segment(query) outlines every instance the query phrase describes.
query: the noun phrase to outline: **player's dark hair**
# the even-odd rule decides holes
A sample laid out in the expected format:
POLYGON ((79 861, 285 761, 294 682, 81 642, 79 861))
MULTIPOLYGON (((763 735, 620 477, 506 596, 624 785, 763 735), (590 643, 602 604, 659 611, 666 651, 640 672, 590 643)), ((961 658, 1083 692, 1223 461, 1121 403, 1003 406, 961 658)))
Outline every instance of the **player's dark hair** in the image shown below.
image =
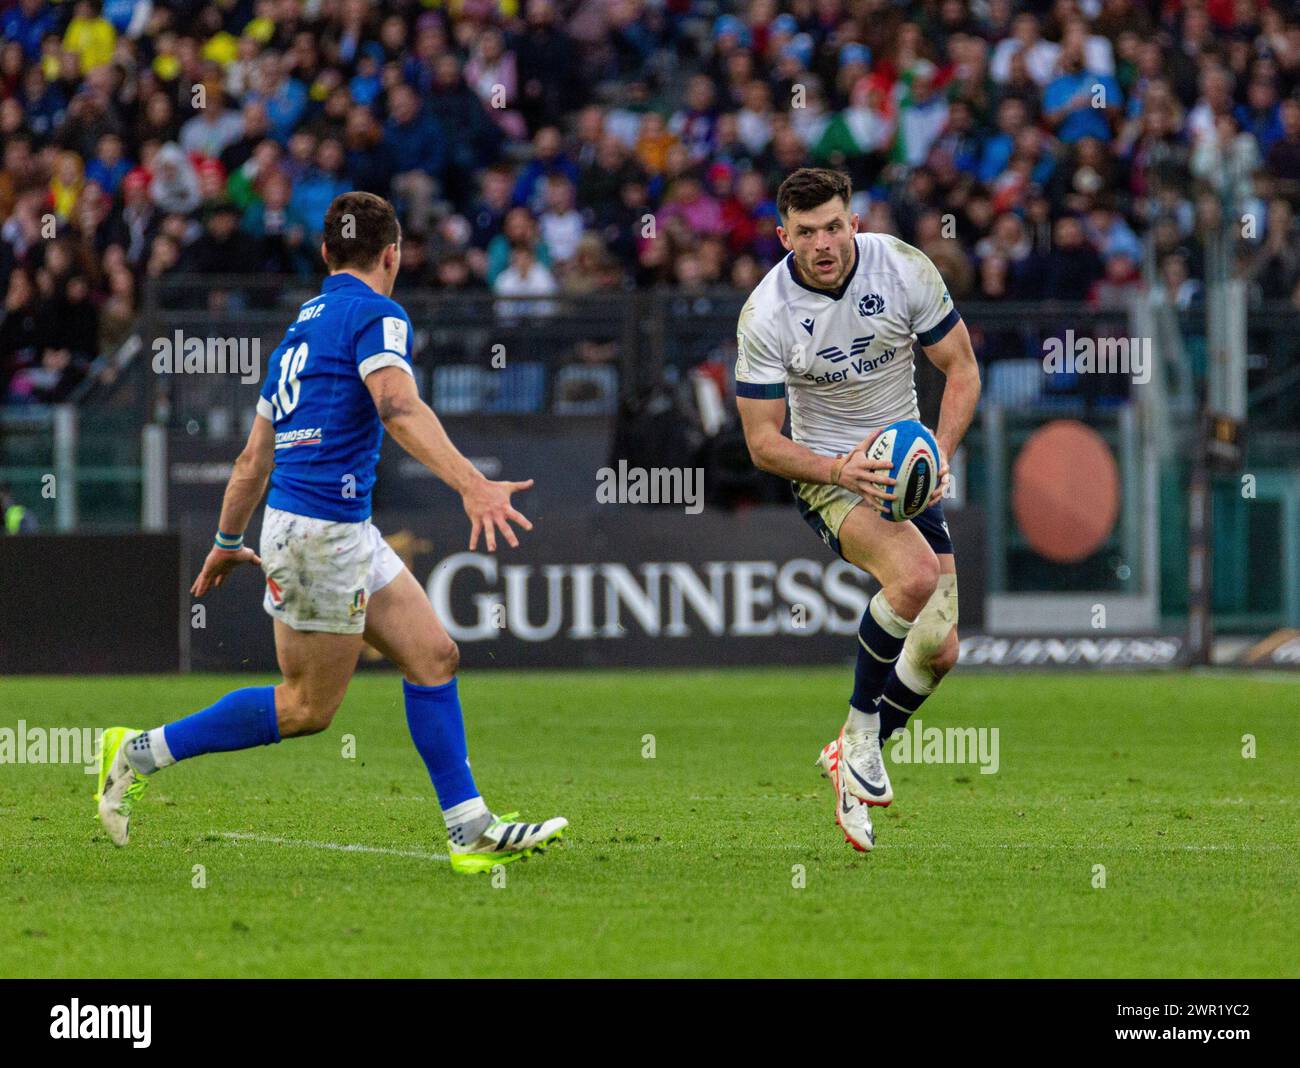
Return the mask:
POLYGON ((779 188, 777 196, 777 207, 782 220, 786 219, 790 210, 807 211, 820 206, 833 198, 839 198, 848 206, 852 193, 851 179, 846 174, 826 168, 800 168, 786 178, 779 188))
POLYGON ((330 270, 337 271, 349 267, 365 270, 373 267, 384 248, 400 242, 401 232, 394 207, 384 198, 367 192, 354 191, 338 195, 327 210, 324 221, 324 239, 326 260, 330 270))

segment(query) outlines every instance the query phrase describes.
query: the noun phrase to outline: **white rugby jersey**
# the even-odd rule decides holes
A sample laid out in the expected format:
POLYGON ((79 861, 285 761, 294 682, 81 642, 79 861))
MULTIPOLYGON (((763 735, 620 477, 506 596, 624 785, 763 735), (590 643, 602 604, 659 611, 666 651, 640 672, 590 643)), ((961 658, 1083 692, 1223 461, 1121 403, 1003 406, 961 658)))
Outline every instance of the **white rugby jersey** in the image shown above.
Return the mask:
POLYGON ((848 277, 837 292, 811 288, 795 277, 793 252, 772 268, 748 298, 738 321, 737 396, 760 399, 789 398, 793 440, 819 454, 838 455, 857 447, 869 431, 899 419, 918 418, 912 342, 915 337, 928 347, 943 338, 960 319, 938 270, 923 252, 891 236, 863 232, 855 235, 856 259, 848 277))

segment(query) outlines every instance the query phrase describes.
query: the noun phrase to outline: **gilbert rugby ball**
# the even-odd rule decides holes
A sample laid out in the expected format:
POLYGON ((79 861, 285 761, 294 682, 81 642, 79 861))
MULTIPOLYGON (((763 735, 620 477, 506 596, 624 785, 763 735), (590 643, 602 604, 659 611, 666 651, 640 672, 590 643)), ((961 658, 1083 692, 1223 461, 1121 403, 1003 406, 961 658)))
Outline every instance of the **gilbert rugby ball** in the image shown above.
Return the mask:
POLYGON ((927 508, 929 500, 939 485, 940 470, 939 449, 931 432, 918 420, 900 420, 887 426, 870 443, 866 451, 867 459, 889 461, 888 475, 897 481, 891 489, 897 499, 885 502, 880 514, 887 520, 901 522, 913 519, 927 508))

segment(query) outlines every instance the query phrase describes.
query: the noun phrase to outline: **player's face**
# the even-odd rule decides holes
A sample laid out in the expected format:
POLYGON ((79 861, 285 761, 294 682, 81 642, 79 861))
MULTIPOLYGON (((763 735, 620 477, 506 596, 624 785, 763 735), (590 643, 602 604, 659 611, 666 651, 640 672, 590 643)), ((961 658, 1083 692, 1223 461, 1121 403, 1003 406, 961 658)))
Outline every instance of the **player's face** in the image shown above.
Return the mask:
POLYGON ((834 197, 816 208, 805 211, 789 211, 785 227, 778 227, 777 232, 784 247, 794 253, 796 265, 801 277, 809 284, 819 288, 834 289, 842 283, 852 266, 854 253, 854 236, 857 230, 859 216, 855 213, 851 214, 842 200, 834 197))

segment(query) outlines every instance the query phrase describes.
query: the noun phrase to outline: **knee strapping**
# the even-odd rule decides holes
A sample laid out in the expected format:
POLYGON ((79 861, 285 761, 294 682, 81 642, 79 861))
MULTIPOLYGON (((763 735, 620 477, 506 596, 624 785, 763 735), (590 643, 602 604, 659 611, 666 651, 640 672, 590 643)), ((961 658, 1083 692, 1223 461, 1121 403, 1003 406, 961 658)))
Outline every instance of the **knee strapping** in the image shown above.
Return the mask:
POLYGON ((920 693, 931 693, 938 684, 938 679, 931 667, 931 660, 943 647, 952 629, 958 623, 958 602, 956 574, 941 574, 935 591, 916 619, 908 635, 896 666, 898 677, 908 688, 920 693))
POLYGON ((914 626, 914 622, 903 619, 894 609, 884 595, 884 590, 879 590, 869 603, 869 610, 873 618, 886 633, 896 638, 908 637, 914 626))

